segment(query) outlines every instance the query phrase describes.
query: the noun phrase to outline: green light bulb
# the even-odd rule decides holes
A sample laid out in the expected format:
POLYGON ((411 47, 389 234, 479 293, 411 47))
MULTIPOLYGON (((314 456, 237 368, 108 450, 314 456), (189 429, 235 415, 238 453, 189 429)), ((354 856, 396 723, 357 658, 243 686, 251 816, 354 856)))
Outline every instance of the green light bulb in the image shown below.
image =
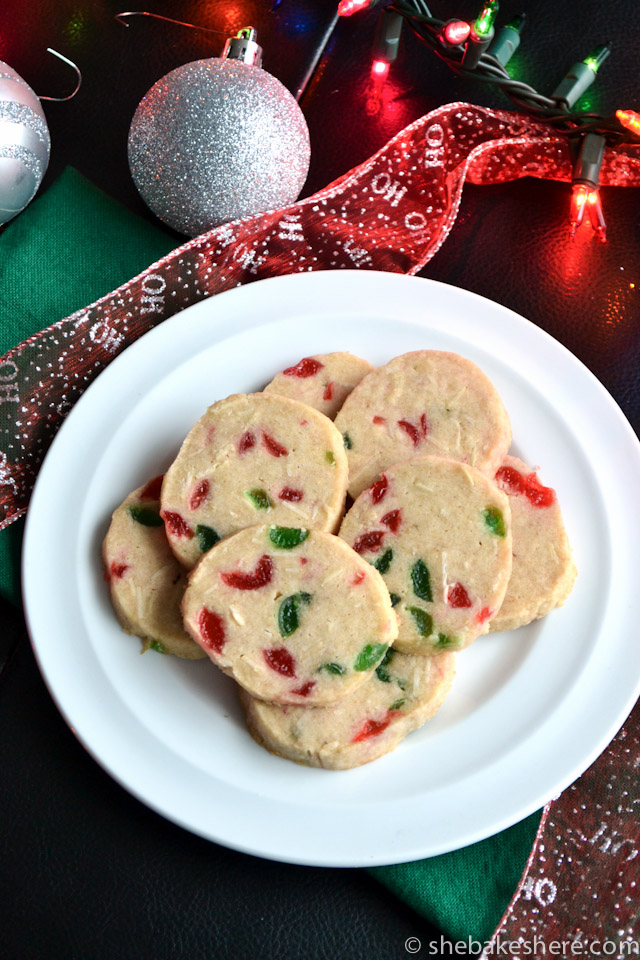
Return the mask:
POLYGON ((609 55, 612 46, 608 43, 598 47, 590 54, 582 60, 573 65, 551 96, 555 100, 564 104, 567 109, 571 108, 595 81, 597 72, 600 67, 609 55))
POLYGON ((583 63, 585 64, 596 74, 599 68, 609 55, 611 50, 611 45, 608 43, 598 47, 590 54, 583 59, 583 63))
POLYGON ((505 68, 518 48, 520 43, 520 34, 525 22, 525 14, 523 13, 516 16, 501 28, 497 32, 488 49, 488 54, 498 61, 505 68))
POLYGON ((491 33, 499 8, 498 0, 487 0, 476 20, 474 24, 474 31, 479 37, 484 37, 491 33))

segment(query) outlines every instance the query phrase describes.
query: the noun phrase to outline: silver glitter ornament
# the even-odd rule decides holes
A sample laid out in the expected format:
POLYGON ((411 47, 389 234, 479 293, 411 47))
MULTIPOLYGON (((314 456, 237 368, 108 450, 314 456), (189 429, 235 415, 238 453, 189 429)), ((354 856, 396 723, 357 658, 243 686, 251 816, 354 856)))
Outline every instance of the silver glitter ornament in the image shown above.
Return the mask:
POLYGON ((10 220, 24 209, 37 192, 48 165, 50 153, 50 136, 45 116, 38 97, 14 69, 0 60, 0 226, 10 220))
POLYGON ((222 58, 201 59, 176 68, 157 82, 140 102, 132 120, 128 140, 128 159, 133 180, 144 201, 161 220, 180 232, 194 237, 222 223, 286 206, 297 199, 307 176, 310 158, 309 132, 306 121, 294 97, 276 78, 260 68, 260 49, 254 41, 255 33, 251 28, 228 42, 222 58))

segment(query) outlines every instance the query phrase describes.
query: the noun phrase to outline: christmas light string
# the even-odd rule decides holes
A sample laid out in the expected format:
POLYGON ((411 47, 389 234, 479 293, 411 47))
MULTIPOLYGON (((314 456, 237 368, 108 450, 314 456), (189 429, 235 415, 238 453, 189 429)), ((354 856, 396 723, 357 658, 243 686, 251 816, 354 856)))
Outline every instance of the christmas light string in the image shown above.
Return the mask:
MULTIPOLYGON (((372 80, 378 91, 387 78, 391 64, 397 57, 402 27, 406 24, 419 41, 434 53, 458 76, 499 88, 522 112, 548 123, 559 133, 571 138, 575 158, 573 173, 570 222, 572 235, 588 219, 600 240, 606 240, 606 226, 599 195, 599 177, 605 145, 626 142, 637 143, 640 139, 640 112, 619 109, 614 116, 605 117, 595 113, 572 110, 575 104, 591 85, 611 50, 610 43, 602 44, 571 67, 550 96, 544 95, 525 82, 513 78, 505 68, 519 46, 526 15, 518 15, 501 27, 497 27, 498 0, 486 0, 474 22, 458 19, 441 20, 433 16, 424 0, 391 0, 381 11, 373 49, 372 80)), ((380 0, 340 0, 338 14, 345 17, 376 6, 380 0)))

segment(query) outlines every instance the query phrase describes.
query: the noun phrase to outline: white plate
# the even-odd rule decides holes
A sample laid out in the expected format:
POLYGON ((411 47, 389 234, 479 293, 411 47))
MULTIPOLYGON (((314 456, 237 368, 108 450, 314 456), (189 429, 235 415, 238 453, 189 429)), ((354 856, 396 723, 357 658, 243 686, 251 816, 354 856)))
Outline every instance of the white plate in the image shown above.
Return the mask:
POLYGON ((640 689, 640 645, 634 641, 640 619, 640 593, 631 563, 640 542, 640 445, 615 402, 582 364, 552 338, 511 311, 460 289, 422 279, 374 272, 337 271, 281 277, 249 285, 200 303, 160 325, 117 358, 80 399, 60 431, 43 465, 29 509, 24 555, 24 594, 29 627, 40 667, 57 705, 83 744, 114 778, 154 810, 197 834, 239 850, 292 863, 348 867, 401 862, 442 853, 489 836, 533 812, 577 778, 607 745, 630 711, 640 689), (542 469, 541 478, 558 491, 580 575, 567 605, 536 624, 513 633, 483 637, 457 657, 458 672, 451 695, 436 718, 381 760, 346 773, 304 768, 268 754, 254 743, 246 730, 231 682, 207 661, 187 662, 150 653, 140 657, 138 641, 120 631, 111 609, 100 566, 100 546, 112 510, 129 491, 167 467, 186 432, 209 404, 231 393, 257 391, 279 370, 310 354, 347 349, 379 365, 398 354, 423 347, 456 351, 478 363, 496 385, 511 416, 517 454, 542 469))

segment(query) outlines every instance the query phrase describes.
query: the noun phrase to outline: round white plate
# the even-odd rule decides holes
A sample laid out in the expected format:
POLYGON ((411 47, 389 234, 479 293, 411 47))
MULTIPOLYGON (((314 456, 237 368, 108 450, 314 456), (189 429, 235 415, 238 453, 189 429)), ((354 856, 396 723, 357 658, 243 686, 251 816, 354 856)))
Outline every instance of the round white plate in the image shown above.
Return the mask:
POLYGON ((58 707, 83 744, 114 778, 154 810, 197 834, 239 850, 292 863, 349 867, 401 862, 442 853, 489 836, 533 812, 577 778, 607 745, 630 711, 640 690, 640 646, 633 641, 640 618, 640 593, 632 563, 640 538, 640 447, 626 419, 603 387, 573 355, 534 325, 503 307, 460 289, 422 279, 375 272, 335 271, 282 277, 254 283, 197 304, 153 330, 118 357, 80 399, 60 431, 42 467, 29 509, 23 563, 24 596, 30 632, 40 667, 58 707), (538 623, 513 633, 483 637, 457 657, 457 676, 451 693, 437 717, 382 759, 346 773, 305 768, 269 755, 247 733, 232 682, 207 661, 187 662, 149 652, 141 657, 139 642, 118 628, 102 575, 99 550, 112 511, 130 490, 167 468, 184 436, 209 404, 232 393, 258 391, 276 372, 310 354, 346 349, 378 365, 403 352, 423 348, 453 350, 475 361, 497 385, 512 419, 515 453, 541 469, 541 479, 557 489, 580 575, 566 605, 538 623))

